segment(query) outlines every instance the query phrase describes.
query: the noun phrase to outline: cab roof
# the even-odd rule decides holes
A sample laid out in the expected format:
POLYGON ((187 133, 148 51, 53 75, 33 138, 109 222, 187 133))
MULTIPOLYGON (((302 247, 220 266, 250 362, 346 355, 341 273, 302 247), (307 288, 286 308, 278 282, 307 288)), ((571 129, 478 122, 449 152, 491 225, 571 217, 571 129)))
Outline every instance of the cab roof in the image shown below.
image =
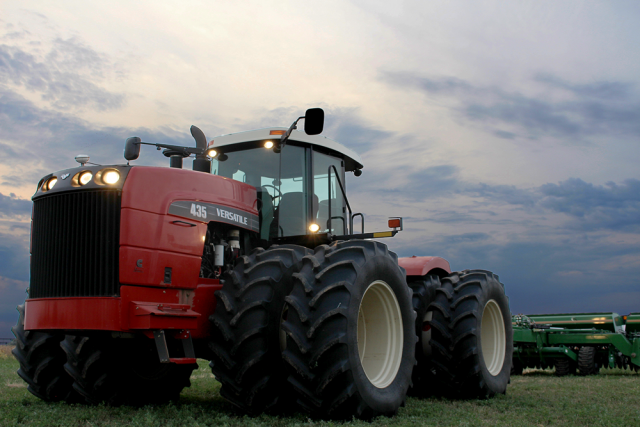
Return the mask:
MULTIPOLYGON (((360 157, 357 153, 334 140, 328 138, 320 135, 308 135, 305 133, 297 130, 293 130, 288 141, 295 141, 327 149, 334 152, 334 154, 344 159, 346 171, 351 171, 364 168, 360 157)), ((288 128, 282 127, 271 127, 260 129, 247 131, 217 136, 209 143, 209 147, 217 149, 254 141, 262 141, 271 140, 275 142, 281 139, 282 135, 273 135, 271 131, 279 131, 286 132, 288 128)), ((226 150, 222 149, 219 151, 223 152, 226 150)))

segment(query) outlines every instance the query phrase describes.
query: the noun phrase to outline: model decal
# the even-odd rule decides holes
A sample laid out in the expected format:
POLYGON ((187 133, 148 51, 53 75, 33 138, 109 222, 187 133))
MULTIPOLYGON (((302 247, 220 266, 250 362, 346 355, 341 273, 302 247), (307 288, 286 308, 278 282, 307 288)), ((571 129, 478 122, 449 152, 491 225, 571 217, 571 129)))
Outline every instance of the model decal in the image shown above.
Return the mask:
POLYGON ((183 201, 176 201, 170 205, 168 213, 174 215, 182 217, 206 222, 211 221, 221 222, 234 225, 257 232, 259 231, 259 223, 258 216, 238 209, 218 205, 210 203, 183 201))

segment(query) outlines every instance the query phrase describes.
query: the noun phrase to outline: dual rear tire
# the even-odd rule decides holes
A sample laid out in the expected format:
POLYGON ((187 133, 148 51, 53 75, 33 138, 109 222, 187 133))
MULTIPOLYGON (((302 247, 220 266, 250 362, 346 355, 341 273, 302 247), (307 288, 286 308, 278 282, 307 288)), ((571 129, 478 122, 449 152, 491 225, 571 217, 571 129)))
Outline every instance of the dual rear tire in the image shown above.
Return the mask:
POLYGON ((410 291, 406 284, 405 273, 398 265, 397 256, 380 243, 371 241, 346 241, 318 247, 313 254, 304 257, 301 270, 294 275, 293 291, 286 299, 289 314, 283 325, 287 338, 283 358, 290 366, 289 382, 295 391, 299 407, 313 416, 321 418, 350 419, 354 416, 361 419, 368 419, 380 415, 393 416, 404 403, 415 360, 415 313, 412 308, 410 291))
POLYGON ((434 276, 406 283, 405 271, 398 265, 397 256, 379 242, 354 240, 318 246, 312 254, 299 247, 281 248, 257 251, 241 260, 218 293, 218 307, 211 318, 215 331, 211 344, 215 357, 212 363, 213 372, 222 383, 221 394, 242 409, 254 414, 266 411, 279 412, 283 406, 276 403, 291 400, 298 408, 318 418, 345 419, 368 419, 380 415, 393 416, 404 403, 408 390, 413 380, 412 394, 445 393, 451 397, 486 398, 505 392, 509 380, 513 347, 510 311, 503 286, 494 274, 481 270, 465 271, 440 279, 434 276), (424 333, 424 320, 430 320, 431 336, 424 333))
POLYGON ((432 386, 435 378, 435 371, 431 360, 432 356, 431 335, 431 324, 433 312, 428 310, 428 306, 435 298, 436 291, 441 285, 440 280, 438 276, 427 276, 423 278, 415 278, 407 282, 413 293, 412 301, 413 307, 416 313, 415 332, 418 338, 415 351, 416 363, 412 375, 412 386, 409 390, 409 395, 422 397, 437 394, 437 390, 432 386))
POLYGON ((433 312, 431 345, 432 349, 432 362, 436 370, 435 386, 447 396, 459 398, 489 398, 497 394, 505 394, 510 377, 513 348, 513 336, 509 304, 502 285, 497 276, 490 272, 482 270, 466 270, 461 272, 455 272, 442 279, 442 286, 436 290, 435 300, 430 304, 428 310, 433 312))

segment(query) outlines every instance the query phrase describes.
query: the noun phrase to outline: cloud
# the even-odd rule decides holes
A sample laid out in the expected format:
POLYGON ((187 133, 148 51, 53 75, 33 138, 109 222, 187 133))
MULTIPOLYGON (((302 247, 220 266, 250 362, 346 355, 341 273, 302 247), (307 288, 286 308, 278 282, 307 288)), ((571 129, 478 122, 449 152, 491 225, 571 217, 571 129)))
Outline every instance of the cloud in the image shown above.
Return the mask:
POLYGON ((545 184, 538 189, 542 197, 539 203, 542 207, 558 212, 562 212, 577 219, 581 228, 586 229, 606 228, 615 230, 640 231, 640 181, 635 179, 629 179, 620 184, 610 182, 603 186, 597 186, 579 179, 574 178, 555 184, 545 184))
POLYGON ((558 212, 571 217, 564 225, 570 230, 594 231, 603 229, 608 230, 631 232, 635 233, 640 232, 640 181, 635 179, 628 179, 619 184, 610 182, 603 186, 594 185, 577 178, 572 178, 558 183, 550 183, 534 188, 524 189, 513 186, 463 183, 458 183, 459 193, 481 198, 480 204, 487 204, 504 203, 517 206, 522 206, 529 213, 540 215, 545 212, 558 212))
MULTIPOLYGON (((477 222, 493 216, 498 223, 506 219, 495 213, 500 206, 509 205, 529 215, 542 219, 545 213, 561 213, 570 217, 565 225, 572 230, 593 231, 602 229, 632 232, 640 232, 640 180, 628 179, 618 184, 611 181, 602 187, 576 178, 531 188, 520 188, 515 186, 472 182, 466 180, 461 176, 459 167, 454 164, 443 164, 418 170, 407 168, 397 168, 393 170, 393 180, 388 179, 389 173, 384 167, 367 176, 367 180, 350 179, 348 184, 354 200, 365 203, 371 196, 380 197, 399 206, 403 204, 423 212, 429 210, 429 221, 444 223, 449 222, 477 222), (456 210, 451 210, 451 201, 461 197, 471 197, 472 204, 467 203, 456 210), (445 198, 449 203, 442 205, 445 198)), ((410 214, 416 217, 421 215, 410 214)))
POLYGON ((399 256, 425 255, 440 256, 448 260, 454 271, 469 269, 486 269, 498 274, 510 299, 512 312, 532 314, 537 313, 593 311, 616 311, 622 314, 637 310, 637 299, 609 298, 609 294, 632 296, 637 293, 636 274, 640 249, 637 244, 609 244, 606 237, 571 235, 555 236, 553 230, 538 229, 512 235, 505 241, 485 233, 466 233, 438 236, 422 235, 396 249, 399 256), (633 262, 618 262, 628 257, 637 261, 633 262), (570 274, 577 271, 582 274, 570 274))
MULTIPOLYGON (((43 109, 13 91, 0 89, 0 146, 6 155, 0 157, 0 162, 12 167, 12 172, 2 178, 6 181, 10 179, 14 184, 37 183, 38 179, 46 173, 75 165, 74 156, 81 152, 89 154, 92 162, 103 164, 123 164, 122 151, 125 139, 134 135, 142 137, 143 141, 180 145, 193 145, 193 138, 186 132, 178 132, 168 128, 149 129, 145 128, 103 127, 94 125, 65 112, 43 109), (14 159, 23 157, 27 153, 37 153, 38 157, 33 157, 28 171, 22 175, 14 172, 21 167, 14 159)), ((162 156, 156 155, 152 148, 142 148, 142 157, 136 164, 167 165, 167 160, 162 156)))
POLYGON ((10 192, 9 196, 5 196, 4 194, 0 193, 0 216, 5 217, 23 217, 31 215, 31 201, 23 199, 18 197, 14 194, 10 192))
POLYGON ((495 201, 503 202, 508 204, 517 205, 521 205, 527 207, 532 207, 535 205, 539 198, 535 191, 525 189, 521 189, 514 186, 506 185, 491 185, 483 183, 475 184, 468 183, 464 185, 464 192, 473 195, 495 201))
POLYGON ((509 96, 503 96, 498 101, 484 103, 473 101, 462 107, 461 112, 466 118, 474 121, 499 125, 510 125, 525 131, 527 136, 536 137, 543 135, 554 136, 577 136, 585 133, 580 121, 573 118, 562 109, 547 102, 514 94, 509 96))
POLYGON ((426 93, 433 95, 440 95, 445 96, 478 94, 482 91, 469 83, 459 78, 453 77, 428 78, 405 72, 384 72, 380 75, 382 81, 389 83, 393 86, 408 88, 416 88, 426 93))
POLYGON ((398 135, 393 132, 383 130, 373 124, 362 119, 356 110, 350 109, 332 109, 327 112, 330 118, 327 122, 327 127, 324 133, 337 141, 348 141, 348 147, 358 153, 362 155, 392 139, 397 139, 398 135))
POLYGON ((431 97, 450 97, 454 103, 454 110, 458 116, 471 122, 481 123, 488 128, 491 133, 501 138, 514 139, 517 135, 528 138, 537 138, 546 136, 567 138, 568 143, 585 143, 579 138, 588 138, 594 135, 610 136, 614 135, 635 137, 640 136, 640 99, 634 90, 634 85, 626 82, 597 82, 586 84, 569 83, 548 74, 537 74, 532 80, 542 88, 543 94, 536 97, 508 91, 500 87, 476 85, 456 77, 425 77, 409 73, 385 72, 379 77, 382 81, 399 88, 418 90, 431 97), (556 101, 546 93, 546 89, 559 90, 570 97, 556 101))
POLYGON ((460 244, 464 243, 466 244, 471 243, 475 243, 490 240, 490 235, 486 233, 475 232, 473 233, 465 233, 456 235, 446 236, 446 243, 449 245, 460 244))
POLYGON ((517 135, 515 133, 501 130, 500 131, 499 129, 494 131, 494 135, 495 135, 500 138, 505 139, 515 139, 517 135))
POLYGON ((42 100, 47 101, 56 109, 71 110, 91 108, 95 110, 102 111, 119 108, 124 104, 125 95, 110 92, 98 86, 95 82, 104 80, 107 73, 111 74, 114 66, 107 58, 75 39, 56 39, 49 52, 42 57, 16 46, 0 45, 0 81, 40 94, 42 100))
POLYGON ((610 82, 606 81, 583 84, 577 84, 568 82, 549 74, 540 73, 535 76, 533 80, 547 85, 551 87, 565 90, 579 97, 585 97, 606 100, 625 100, 629 98, 634 88, 634 84, 623 82, 610 82))
POLYGON ((0 338, 14 338, 10 328, 17 323, 18 315, 16 307, 24 302, 27 295, 26 290, 29 282, 20 280, 15 280, 0 276, 0 295, 3 295, 0 299, 0 338))
POLYGON ((5 232, 0 232, 0 274, 8 279, 26 281, 29 277, 29 230, 21 227, 13 227, 5 232))
POLYGON ((438 165, 423 168, 417 171, 409 173, 407 177, 408 182, 404 188, 395 190, 406 192, 409 197, 419 195, 420 198, 424 199, 460 191, 461 181, 457 178, 458 168, 453 165, 438 165))
POLYGON ((26 292, 29 283, 26 281, 10 279, 6 277, 0 276, 0 294, 4 295, 0 302, 0 313, 8 312, 9 311, 25 300, 26 292))

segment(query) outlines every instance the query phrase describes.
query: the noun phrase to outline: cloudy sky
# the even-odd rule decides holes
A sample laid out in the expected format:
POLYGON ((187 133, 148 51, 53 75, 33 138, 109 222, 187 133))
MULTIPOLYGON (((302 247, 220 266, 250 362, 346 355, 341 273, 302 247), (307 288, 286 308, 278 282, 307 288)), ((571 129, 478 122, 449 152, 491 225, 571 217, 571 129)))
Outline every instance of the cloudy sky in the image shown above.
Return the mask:
MULTIPOLYGON (((316 3, 288 1, 219 1, 213 2, 127 1, 93 2, 65 0, 20 2, 0 0, 0 337, 8 337, 29 280, 29 235, 30 199, 41 176, 74 165, 74 155, 86 152, 97 164, 121 163, 124 138, 135 134, 148 141, 194 144, 187 130, 194 123, 209 137, 267 126, 287 126, 308 107, 322 106, 327 114, 324 134, 361 153, 365 167, 360 178, 348 177, 351 206, 367 215, 367 227, 384 229, 387 216, 404 216, 406 231, 385 242, 401 256, 441 255, 456 269, 479 268, 495 271, 506 285, 513 313, 592 311, 640 311, 640 118, 640 5, 634 1, 456 1, 452 2, 332 0, 316 3)), ((164 158, 151 150, 143 152, 140 164, 165 164, 164 158)))

